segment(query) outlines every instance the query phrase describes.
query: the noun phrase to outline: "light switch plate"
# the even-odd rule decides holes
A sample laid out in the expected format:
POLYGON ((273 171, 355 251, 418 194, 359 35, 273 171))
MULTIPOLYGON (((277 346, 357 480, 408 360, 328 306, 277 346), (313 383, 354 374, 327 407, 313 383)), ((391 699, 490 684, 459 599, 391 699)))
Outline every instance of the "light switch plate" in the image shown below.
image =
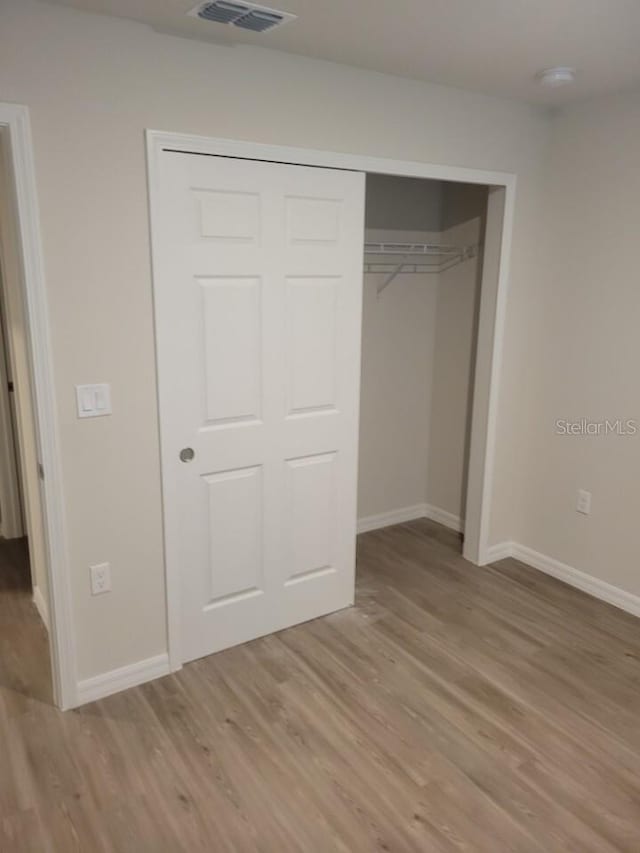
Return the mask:
POLYGON ((79 385, 75 386, 76 392, 77 414, 78 418, 88 418, 105 416, 112 414, 110 391, 110 385, 105 383, 99 384, 79 385))

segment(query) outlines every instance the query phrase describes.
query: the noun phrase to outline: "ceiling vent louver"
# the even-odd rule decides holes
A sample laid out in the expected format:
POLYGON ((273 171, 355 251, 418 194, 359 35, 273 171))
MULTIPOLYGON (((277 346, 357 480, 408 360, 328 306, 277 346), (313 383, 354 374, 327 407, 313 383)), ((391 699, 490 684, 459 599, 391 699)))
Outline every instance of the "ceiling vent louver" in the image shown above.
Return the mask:
POLYGON ((281 23, 283 19, 281 15, 276 13, 257 11, 252 11, 247 15, 237 20, 235 24, 240 27, 257 32, 263 32, 281 23))
POLYGON ((221 23, 232 23, 250 11, 249 7, 242 5, 221 0, 218 2, 210 2, 198 8, 197 13, 198 17, 205 20, 221 23))
POLYGON ((250 3, 237 3, 230 0, 215 0, 201 4, 186 14, 211 22, 228 24, 259 33, 264 32, 296 18, 295 15, 250 3))

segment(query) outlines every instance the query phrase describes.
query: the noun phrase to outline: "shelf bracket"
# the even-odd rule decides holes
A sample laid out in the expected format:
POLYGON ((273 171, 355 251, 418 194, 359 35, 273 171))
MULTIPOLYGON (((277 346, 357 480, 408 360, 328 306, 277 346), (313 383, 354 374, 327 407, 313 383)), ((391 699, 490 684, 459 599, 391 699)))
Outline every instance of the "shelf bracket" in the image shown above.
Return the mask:
POLYGON ((387 288, 401 271, 406 262, 406 259, 403 259, 403 261, 397 265, 394 271, 390 273, 388 277, 384 281, 377 289, 377 296, 379 297, 382 292, 387 288))

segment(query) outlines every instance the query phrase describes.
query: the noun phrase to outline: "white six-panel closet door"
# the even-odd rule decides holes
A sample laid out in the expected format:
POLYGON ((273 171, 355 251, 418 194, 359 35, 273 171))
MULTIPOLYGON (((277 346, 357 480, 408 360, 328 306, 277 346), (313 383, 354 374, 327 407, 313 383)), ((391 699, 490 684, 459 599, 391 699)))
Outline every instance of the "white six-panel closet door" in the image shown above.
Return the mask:
POLYGON ((163 151, 160 171, 161 185, 154 217, 155 281, 167 559, 171 574, 181 579, 169 594, 179 596, 181 659, 187 661, 350 605, 354 595, 358 422, 364 214, 364 175, 360 173, 163 151))

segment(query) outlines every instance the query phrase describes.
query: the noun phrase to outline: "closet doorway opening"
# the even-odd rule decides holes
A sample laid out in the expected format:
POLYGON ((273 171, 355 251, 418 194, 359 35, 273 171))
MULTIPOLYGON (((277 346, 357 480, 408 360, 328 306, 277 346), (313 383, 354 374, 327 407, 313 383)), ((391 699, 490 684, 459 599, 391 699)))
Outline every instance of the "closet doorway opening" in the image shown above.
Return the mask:
MULTIPOLYGON (((485 316, 493 305, 501 241, 504 194, 489 185, 367 173, 366 188, 358 502, 358 532, 363 532, 426 517, 457 533, 462 551, 466 518, 473 530, 465 555, 474 562, 480 562, 476 540, 480 522, 480 508, 470 475, 473 424, 485 418, 482 365, 476 387, 480 319, 484 293, 485 316)), ((487 350, 487 340, 479 342, 487 350)))

